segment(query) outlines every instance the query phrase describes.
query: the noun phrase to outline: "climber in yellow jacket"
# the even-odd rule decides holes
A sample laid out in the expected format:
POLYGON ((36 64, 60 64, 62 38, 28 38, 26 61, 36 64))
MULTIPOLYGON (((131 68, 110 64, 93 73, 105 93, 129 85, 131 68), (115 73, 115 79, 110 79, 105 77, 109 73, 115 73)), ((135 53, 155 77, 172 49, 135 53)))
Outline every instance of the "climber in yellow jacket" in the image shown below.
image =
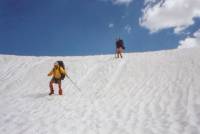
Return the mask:
POLYGON ((48 76, 53 76, 49 84, 50 90, 49 96, 50 95, 54 94, 53 83, 54 83, 58 84, 59 90, 59 95, 62 95, 63 94, 61 86, 61 74, 63 74, 67 76, 67 74, 65 70, 60 66, 59 66, 58 62, 56 62, 54 63, 54 67, 48 74, 48 76))

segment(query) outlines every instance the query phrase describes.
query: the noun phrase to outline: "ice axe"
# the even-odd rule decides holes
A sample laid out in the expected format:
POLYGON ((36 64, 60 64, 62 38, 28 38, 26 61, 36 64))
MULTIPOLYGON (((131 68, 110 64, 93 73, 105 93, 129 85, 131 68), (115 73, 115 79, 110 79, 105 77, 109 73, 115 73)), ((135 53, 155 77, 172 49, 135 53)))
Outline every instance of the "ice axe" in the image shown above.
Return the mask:
POLYGON ((67 77, 76 88, 81 92, 81 90, 73 80, 67 75, 66 74, 67 77))

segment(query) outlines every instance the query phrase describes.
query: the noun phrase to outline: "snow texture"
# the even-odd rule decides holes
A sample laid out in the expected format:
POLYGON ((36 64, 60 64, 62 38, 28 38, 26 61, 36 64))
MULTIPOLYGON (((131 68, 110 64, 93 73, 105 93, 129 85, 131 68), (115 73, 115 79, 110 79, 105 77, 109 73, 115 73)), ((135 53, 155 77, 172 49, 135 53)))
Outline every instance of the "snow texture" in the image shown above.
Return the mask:
POLYGON ((111 55, 76 57, 43 57, 21 56, 0 55, 0 133, 3 134, 200 134, 200 48, 191 48, 185 49, 144 53, 135 53, 125 54, 125 59, 116 59, 111 55), (46 75, 52 68, 53 63, 58 60, 63 60, 67 68, 69 76, 81 88, 81 92, 66 78, 62 84, 64 93, 63 97, 58 95, 57 85, 55 85, 55 95, 48 97, 49 89, 48 85, 51 78, 46 75))

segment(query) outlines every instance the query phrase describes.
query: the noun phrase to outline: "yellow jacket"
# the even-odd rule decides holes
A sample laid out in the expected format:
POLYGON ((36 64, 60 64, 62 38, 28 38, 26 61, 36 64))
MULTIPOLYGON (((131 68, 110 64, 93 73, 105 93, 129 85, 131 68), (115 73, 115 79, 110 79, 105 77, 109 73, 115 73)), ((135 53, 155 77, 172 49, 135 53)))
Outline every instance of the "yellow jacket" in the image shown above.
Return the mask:
POLYGON ((57 68, 54 67, 48 74, 48 76, 52 76, 53 74, 53 77, 57 78, 55 79, 60 79, 61 77, 61 73, 67 75, 66 71, 61 67, 57 67, 57 68))

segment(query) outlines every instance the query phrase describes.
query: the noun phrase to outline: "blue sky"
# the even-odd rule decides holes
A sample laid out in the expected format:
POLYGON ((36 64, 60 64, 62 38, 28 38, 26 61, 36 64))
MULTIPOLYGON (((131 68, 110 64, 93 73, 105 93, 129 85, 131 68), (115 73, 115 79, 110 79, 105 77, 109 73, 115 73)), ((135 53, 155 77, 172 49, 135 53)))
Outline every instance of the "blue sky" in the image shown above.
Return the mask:
MULTIPOLYGON (((134 52, 153 51, 169 49, 173 49, 182 46, 188 46, 192 41, 195 47, 199 39, 200 13, 185 15, 189 19, 179 19, 180 14, 175 15, 172 11, 166 10, 170 0, 164 0, 165 6, 159 5, 160 3, 153 0, 1 0, 0 5, 0 54, 33 55, 48 55, 52 56, 59 55, 83 55, 106 54, 114 53, 115 49, 115 42, 116 38, 120 37, 124 40, 126 47, 126 52, 134 52), (192 19, 194 23, 190 23, 192 19), (152 11, 156 11, 153 14, 152 11)), ((190 6, 185 6, 185 8, 189 8, 187 11, 200 8, 200 7, 191 7, 189 0, 182 0, 183 3, 186 3, 190 6)), ((176 9, 185 10, 181 7, 173 7, 176 9)), ((197 0, 195 1, 199 4, 197 0)))

